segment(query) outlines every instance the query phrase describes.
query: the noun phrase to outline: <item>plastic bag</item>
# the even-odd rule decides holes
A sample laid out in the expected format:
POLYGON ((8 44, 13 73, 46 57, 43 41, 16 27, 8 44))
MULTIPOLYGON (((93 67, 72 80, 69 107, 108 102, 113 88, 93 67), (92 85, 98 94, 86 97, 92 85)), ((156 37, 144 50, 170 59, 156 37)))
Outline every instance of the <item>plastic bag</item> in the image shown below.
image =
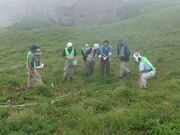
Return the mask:
POLYGON ((73 62, 73 66, 76 67, 78 64, 77 58, 75 58, 73 62))

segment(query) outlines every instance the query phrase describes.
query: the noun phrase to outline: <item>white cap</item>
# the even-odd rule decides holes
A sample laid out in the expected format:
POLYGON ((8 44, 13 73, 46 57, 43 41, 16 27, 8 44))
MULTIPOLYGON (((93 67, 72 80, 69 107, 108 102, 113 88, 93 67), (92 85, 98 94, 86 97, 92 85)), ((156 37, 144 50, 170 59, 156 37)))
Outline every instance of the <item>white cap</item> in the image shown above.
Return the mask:
POLYGON ((85 47, 89 47, 89 43, 88 45, 86 42, 85 47))
POLYGON ((135 60, 135 61, 139 62, 139 58, 143 58, 142 57, 137 51, 136 54, 135 52, 133 56, 135 60))
POLYGON ((73 46, 74 45, 70 42, 68 42, 67 45, 68 48, 73 46))
POLYGON ((99 49, 99 44, 94 44, 94 49, 99 49))

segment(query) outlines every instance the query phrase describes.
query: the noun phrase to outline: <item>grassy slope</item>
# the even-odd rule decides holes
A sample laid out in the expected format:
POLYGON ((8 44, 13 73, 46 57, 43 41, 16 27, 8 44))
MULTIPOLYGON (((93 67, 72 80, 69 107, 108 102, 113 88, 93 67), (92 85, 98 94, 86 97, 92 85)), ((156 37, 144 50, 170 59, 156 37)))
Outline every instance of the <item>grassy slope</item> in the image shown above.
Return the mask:
POLYGON ((0 109, 0 134, 70 134, 74 135, 83 134, 149 134, 175 134, 180 126, 179 122, 180 84, 179 54, 180 32, 180 3, 172 3, 170 4, 156 5, 144 8, 145 14, 141 16, 123 21, 91 27, 77 28, 63 28, 56 26, 44 27, 28 30, 20 26, 16 26, 0 30, 0 66, 0 104, 10 104, 6 101, 10 99, 11 103, 18 104, 33 102, 38 102, 39 105, 31 107, 4 109, 0 109), (131 54, 131 60, 127 65, 132 71, 132 75, 126 77, 122 80, 115 79, 119 72, 119 61, 116 55, 116 40, 122 37, 129 47, 132 53, 139 51, 143 56, 147 56, 157 69, 157 73, 155 77, 149 80, 149 90, 137 90, 138 69, 138 65, 133 59, 131 54), (95 73, 92 77, 88 78, 83 77, 81 56, 80 51, 83 44, 87 42, 92 46, 96 42, 100 44, 107 38, 113 47, 115 52, 112 59, 111 78, 103 77, 99 75, 99 61, 96 62, 95 73), (28 90, 23 86, 26 85, 27 73, 25 66, 17 69, 12 69, 11 66, 24 64, 28 50, 31 44, 36 44, 40 46, 42 53, 41 60, 46 63, 46 67, 39 71, 45 84, 44 86, 38 86, 33 90, 28 90), (76 69, 73 83, 67 82, 63 82, 63 73, 64 61, 61 57, 62 51, 69 41, 73 42, 78 52, 79 65, 76 69), (49 102, 59 96, 66 95, 67 93, 71 94, 60 101, 52 105, 49 102), (56 87, 51 89, 50 85, 53 82, 56 87), (78 93, 78 97, 74 98, 74 93, 78 93), (97 90, 102 92, 96 93, 97 90))

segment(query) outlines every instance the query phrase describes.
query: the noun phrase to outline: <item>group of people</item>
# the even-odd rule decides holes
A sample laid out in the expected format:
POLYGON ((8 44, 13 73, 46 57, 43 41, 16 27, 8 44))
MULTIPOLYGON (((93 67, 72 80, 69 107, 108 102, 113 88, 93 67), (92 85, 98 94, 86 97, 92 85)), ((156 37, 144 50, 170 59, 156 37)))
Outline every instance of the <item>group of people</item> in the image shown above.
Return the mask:
MULTIPOLYGON (((92 76, 94 71, 95 62, 96 62, 99 57, 100 59, 100 71, 101 75, 104 75, 104 71, 106 68, 106 75, 109 76, 110 74, 110 67, 111 59, 113 52, 113 47, 110 45, 108 40, 105 40, 100 48, 99 44, 94 44, 93 48, 92 48, 87 44, 84 45, 81 52, 82 52, 83 62, 84 76, 92 76)), ((154 76, 155 74, 155 68, 149 61, 146 57, 142 57, 139 53, 135 53, 133 56, 136 61, 140 63, 139 66, 139 73, 138 86, 141 88, 147 88, 147 84, 146 80, 154 76)), ((36 69, 37 61, 36 51, 40 48, 35 45, 34 45, 30 47, 32 48, 28 54, 27 58, 28 78, 28 88, 32 88, 35 83, 39 84, 43 84, 42 80, 36 69)), ((64 80, 67 81, 68 75, 69 73, 71 82, 73 79, 75 66, 77 66, 77 52, 75 48, 71 42, 69 42, 68 44, 67 42, 67 46, 63 51, 62 56, 65 60, 64 75, 64 80)), ((122 79, 125 73, 127 74, 131 74, 131 70, 130 70, 126 67, 126 63, 129 62, 129 57, 131 53, 128 47, 123 41, 124 40, 118 40, 117 54, 120 61, 120 73, 118 79, 122 79)))
MULTIPOLYGON (((81 51, 82 53, 83 61, 84 75, 87 76, 91 76, 93 75, 95 63, 98 58, 100 58, 100 71, 101 75, 104 75, 105 68, 106 70, 106 75, 109 76, 110 74, 110 69, 111 57, 113 53, 113 49, 108 40, 104 40, 103 44, 100 48, 99 44, 94 44, 93 48, 90 48, 88 44, 85 44, 81 51)), ((65 60, 64 77, 65 80, 67 80, 68 75, 68 71, 70 71, 70 80, 73 80, 74 70, 73 61, 77 56, 76 50, 71 42, 70 41, 67 45, 67 48, 64 49, 62 56, 65 60)), ((120 73, 119 78, 122 78, 124 75, 124 73, 131 74, 131 71, 126 67, 126 63, 129 62, 129 58, 130 54, 129 48, 127 46, 122 40, 118 40, 118 49, 117 47, 118 56, 120 60, 120 73)))

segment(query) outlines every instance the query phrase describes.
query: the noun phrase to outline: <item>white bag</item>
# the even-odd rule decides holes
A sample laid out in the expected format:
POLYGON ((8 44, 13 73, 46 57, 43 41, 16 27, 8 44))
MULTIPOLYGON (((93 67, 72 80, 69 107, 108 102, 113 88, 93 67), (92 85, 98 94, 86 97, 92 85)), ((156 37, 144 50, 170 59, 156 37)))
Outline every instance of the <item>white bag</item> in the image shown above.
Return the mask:
POLYGON ((75 58, 73 62, 73 66, 76 67, 78 64, 77 58, 75 58))

